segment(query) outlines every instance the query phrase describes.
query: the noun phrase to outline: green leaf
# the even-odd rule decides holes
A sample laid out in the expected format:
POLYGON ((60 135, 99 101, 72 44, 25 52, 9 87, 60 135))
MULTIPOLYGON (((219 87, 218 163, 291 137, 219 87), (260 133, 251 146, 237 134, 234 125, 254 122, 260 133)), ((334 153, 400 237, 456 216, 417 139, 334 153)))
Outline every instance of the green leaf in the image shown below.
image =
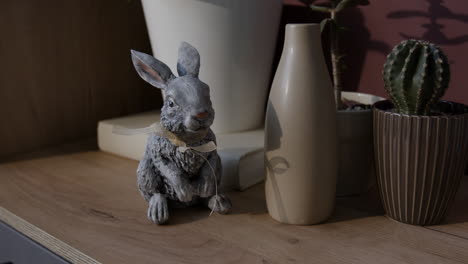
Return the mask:
POLYGON ((334 19, 329 19, 329 23, 328 24, 331 28, 329 29, 333 32, 337 32, 339 30, 339 26, 336 20, 334 19))
POLYGON ((364 5, 362 6, 368 5, 370 4, 368 0, 343 0, 336 6, 335 11, 338 12, 339 12, 345 9, 346 8, 355 6, 360 5, 364 5))
POLYGON ((332 7, 336 7, 339 3, 340 2, 343 0, 329 0, 331 4, 332 7))
POLYGON ((322 6, 310 5, 310 8, 314 11, 325 13, 330 13, 331 11, 331 9, 327 7, 322 6))
POLYGON ((327 19, 323 19, 320 23, 320 29, 322 33, 327 27, 330 27, 330 30, 333 31, 338 31, 343 27, 341 27, 337 24, 336 20, 329 18, 325 18, 327 19))
POLYGON ((323 19, 320 23, 320 29, 322 33, 331 19, 327 18, 328 19, 323 19))
POLYGON ((340 32, 344 32, 349 30, 349 28, 343 26, 337 25, 337 30, 340 32))

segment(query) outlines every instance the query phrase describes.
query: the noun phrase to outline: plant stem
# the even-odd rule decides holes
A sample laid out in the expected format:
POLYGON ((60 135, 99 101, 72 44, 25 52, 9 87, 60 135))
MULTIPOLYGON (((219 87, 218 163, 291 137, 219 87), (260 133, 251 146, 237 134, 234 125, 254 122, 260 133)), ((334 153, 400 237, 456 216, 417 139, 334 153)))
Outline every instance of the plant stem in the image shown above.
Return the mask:
POLYGON ((336 13, 333 9, 331 12, 331 19, 335 22, 335 26, 330 27, 330 50, 332 66, 333 88, 334 88, 336 108, 338 110, 343 108, 341 93, 342 89, 341 70, 341 56, 339 52, 338 37, 338 32, 339 30, 337 24, 337 17, 336 13))

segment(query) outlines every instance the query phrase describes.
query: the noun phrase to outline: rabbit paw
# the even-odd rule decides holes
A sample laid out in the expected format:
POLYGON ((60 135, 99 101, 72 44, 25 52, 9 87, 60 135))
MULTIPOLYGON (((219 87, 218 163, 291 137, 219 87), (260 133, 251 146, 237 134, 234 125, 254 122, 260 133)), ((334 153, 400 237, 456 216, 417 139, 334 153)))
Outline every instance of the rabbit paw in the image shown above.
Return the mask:
POLYGON ((212 196, 215 192, 215 185, 213 182, 205 181, 200 181, 197 185, 198 196, 205 198, 212 196))
POLYGON ((226 196, 222 194, 218 194, 220 195, 215 195, 210 198, 208 202, 208 207, 212 210, 221 214, 225 214, 229 212, 229 211, 232 206, 232 204, 229 198, 226 196))
POLYGON ((189 185, 187 184, 182 184, 180 185, 173 188, 177 198, 180 202, 188 202, 192 201, 193 197, 193 193, 189 185))
POLYGON ((169 214, 168 209, 167 200, 162 194, 156 193, 151 198, 149 202, 149 205, 147 215, 149 220, 157 224, 166 224, 169 219, 169 214))

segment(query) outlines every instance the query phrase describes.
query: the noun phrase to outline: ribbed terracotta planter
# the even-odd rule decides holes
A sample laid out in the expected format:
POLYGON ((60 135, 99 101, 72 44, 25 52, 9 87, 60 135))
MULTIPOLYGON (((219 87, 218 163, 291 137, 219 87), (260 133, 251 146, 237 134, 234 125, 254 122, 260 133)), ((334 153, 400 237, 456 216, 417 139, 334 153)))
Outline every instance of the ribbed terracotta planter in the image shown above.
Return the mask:
POLYGON ((468 107, 461 104, 446 102, 441 102, 438 107, 444 113, 453 113, 453 115, 423 116, 404 115, 391 112, 392 105, 388 100, 374 104, 374 141, 376 160, 377 180, 383 205, 388 216, 401 222, 417 225, 431 225, 440 223, 445 216, 458 190, 468 157, 468 107))

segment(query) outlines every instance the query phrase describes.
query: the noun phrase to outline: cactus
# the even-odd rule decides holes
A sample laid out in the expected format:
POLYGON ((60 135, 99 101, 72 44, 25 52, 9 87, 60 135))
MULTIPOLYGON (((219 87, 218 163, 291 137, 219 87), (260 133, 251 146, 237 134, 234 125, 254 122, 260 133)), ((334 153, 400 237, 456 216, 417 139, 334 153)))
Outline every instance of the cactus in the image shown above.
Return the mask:
POLYGON ((450 70, 447 58, 440 48, 433 44, 425 41, 417 40, 406 40, 397 45, 387 57, 387 60, 384 65, 383 75, 385 87, 398 113, 413 115, 429 115, 431 112, 431 108, 444 94, 448 86, 450 78, 450 70))

